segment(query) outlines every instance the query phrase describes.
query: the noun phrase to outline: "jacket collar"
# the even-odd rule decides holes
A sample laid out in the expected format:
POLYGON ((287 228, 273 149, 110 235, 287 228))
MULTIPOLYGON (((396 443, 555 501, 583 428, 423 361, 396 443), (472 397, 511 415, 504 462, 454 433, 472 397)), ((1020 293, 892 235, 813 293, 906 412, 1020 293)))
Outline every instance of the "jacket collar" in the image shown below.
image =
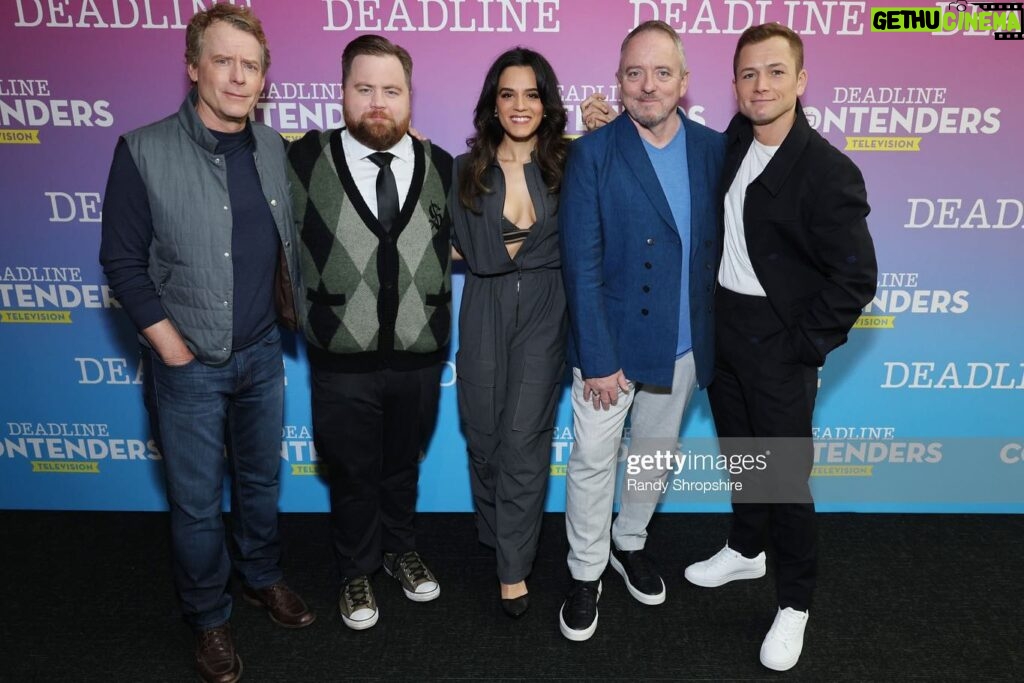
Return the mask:
MULTIPOLYGON (((634 176, 639 180, 639 185, 651 204, 669 226, 675 226, 675 221, 659 180, 655 172, 636 125, 625 111, 607 125, 616 127, 616 134, 621 136, 625 144, 619 145, 622 155, 634 176)), ((694 153, 691 148, 693 137, 689 129, 692 124, 677 107, 676 115, 680 116, 686 139, 687 160, 693 158, 694 153)))
MULTIPOLYGON (((209 153, 215 153, 218 141, 201 120, 196 110, 196 104, 198 100, 198 89, 193 85, 178 111, 177 118, 179 123, 193 141, 209 153)), ((247 120, 246 126, 251 125, 247 120)))
MULTIPOLYGON (((810 139, 812 130, 803 112, 802 105, 798 99, 796 106, 793 126, 765 169, 755 181, 761 183, 774 197, 779 193, 793 167, 802 154, 810 139)), ((738 112, 729 124, 726 133, 728 140, 728 156, 727 181, 722 187, 729 188, 739 167, 753 140, 753 127, 750 120, 738 112)))

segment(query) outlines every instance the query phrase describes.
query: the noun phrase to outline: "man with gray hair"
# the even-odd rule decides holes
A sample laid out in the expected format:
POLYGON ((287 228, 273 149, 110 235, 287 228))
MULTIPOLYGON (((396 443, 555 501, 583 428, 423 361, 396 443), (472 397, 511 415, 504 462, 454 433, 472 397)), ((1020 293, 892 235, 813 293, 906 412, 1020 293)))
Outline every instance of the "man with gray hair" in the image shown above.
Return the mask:
POLYGON ((193 17, 186 31, 186 70, 194 86, 176 114, 122 136, 116 148, 105 195, 100 258, 112 290, 139 331, 145 375, 145 395, 155 439, 163 457, 169 506, 175 581, 184 617, 197 634, 196 667, 204 682, 230 683, 239 679, 243 668, 228 624, 233 604, 228 585, 232 567, 242 576, 244 599, 266 609, 274 622, 289 629, 309 626, 316 616, 282 580, 277 517, 284 382, 279 317, 295 325, 297 260, 282 138, 271 129, 248 119, 263 87, 270 56, 260 21, 246 8, 219 3, 193 17), (236 557, 230 559, 221 512, 223 480, 228 467, 226 449, 233 474, 232 527, 236 557))
POLYGON ((563 183, 559 216, 564 279, 569 307, 571 331, 568 356, 574 367, 572 393, 575 439, 567 470, 566 521, 572 584, 560 612, 560 631, 569 640, 583 641, 596 631, 602 574, 608 562, 624 579, 628 592, 642 604, 657 605, 665 601, 665 585, 645 551, 646 529, 660 497, 655 492, 668 471, 661 468, 641 474, 646 494, 623 494, 619 515, 612 526, 616 463, 625 421, 632 406, 631 452, 676 451, 683 414, 695 386, 706 387, 713 375, 712 294, 720 244, 716 195, 724 153, 723 136, 686 118, 677 105, 687 90, 688 74, 682 45, 675 31, 662 21, 648 21, 636 27, 622 43, 617 77, 626 115, 572 143, 563 183))

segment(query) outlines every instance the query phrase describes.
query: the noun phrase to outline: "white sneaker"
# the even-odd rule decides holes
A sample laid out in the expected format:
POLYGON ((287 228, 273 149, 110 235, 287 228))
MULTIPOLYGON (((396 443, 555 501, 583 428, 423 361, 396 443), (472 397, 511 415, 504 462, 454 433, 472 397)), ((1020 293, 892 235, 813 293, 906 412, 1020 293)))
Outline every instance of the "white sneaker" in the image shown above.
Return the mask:
POLYGON ((723 549, 707 560, 694 563, 687 567, 684 573, 686 579, 697 586, 708 587, 717 587, 734 580, 762 578, 766 572, 766 557, 763 551, 754 558, 750 559, 731 549, 726 545, 723 549))
POLYGON ((760 661, 765 667, 777 671, 787 671, 795 666, 801 654, 805 629, 809 616, 809 612, 795 610, 788 607, 778 611, 774 621, 763 642, 760 651, 760 661))

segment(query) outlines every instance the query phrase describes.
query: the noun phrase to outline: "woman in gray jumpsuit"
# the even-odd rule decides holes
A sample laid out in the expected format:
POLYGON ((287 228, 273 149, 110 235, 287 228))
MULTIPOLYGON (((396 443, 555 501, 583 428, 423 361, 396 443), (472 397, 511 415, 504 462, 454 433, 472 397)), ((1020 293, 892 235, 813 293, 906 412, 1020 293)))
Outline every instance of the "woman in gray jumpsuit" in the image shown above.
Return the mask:
POLYGON ((563 377, 567 316, 561 276, 557 226, 557 199, 567 147, 563 134, 567 116, 557 92, 557 79, 546 59, 529 49, 517 48, 502 54, 489 70, 474 114, 475 136, 466 141, 471 150, 455 159, 453 190, 449 202, 455 245, 468 265, 461 305, 457 365, 459 410, 470 457, 470 473, 480 542, 495 549, 503 609, 512 617, 520 617, 529 606, 525 578, 530 574, 537 546, 549 470, 552 429, 563 377))

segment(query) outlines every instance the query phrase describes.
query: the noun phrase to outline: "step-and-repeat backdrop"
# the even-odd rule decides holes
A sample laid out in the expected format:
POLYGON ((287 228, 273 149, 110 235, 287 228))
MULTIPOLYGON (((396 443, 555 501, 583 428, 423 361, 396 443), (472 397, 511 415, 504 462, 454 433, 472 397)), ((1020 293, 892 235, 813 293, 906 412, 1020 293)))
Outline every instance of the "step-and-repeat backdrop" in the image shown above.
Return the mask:
MULTIPOLYGON (((668 22, 683 38, 692 75, 683 106, 690 117, 722 130, 735 111, 730 64, 737 35, 752 24, 778 20, 805 38, 809 81, 803 104, 813 126, 864 171, 872 210, 869 220, 880 263, 877 293, 845 346, 833 353, 820 373, 813 486, 821 509, 873 511, 1024 511, 1024 311, 1018 285, 1024 248, 1024 195, 1019 157, 1024 147, 1024 101, 1019 76, 1024 40, 998 33, 1020 30, 1020 9, 963 3, 919 3, 940 25, 922 32, 888 30, 911 22, 912 15, 874 12, 872 2, 832 0, 249 0, 265 26, 274 60, 255 117, 288 136, 341 124, 340 56, 345 43, 363 33, 382 33, 408 49, 414 58, 413 125, 455 155, 463 151, 482 77, 494 57, 513 45, 529 46, 548 56, 557 73, 572 135, 583 131, 578 105, 593 92, 604 93, 618 106, 616 71, 619 42, 632 27, 653 17, 668 22)), ((108 289, 97 260, 105 181, 117 135, 175 111, 188 88, 183 61, 184 27, 192 13, 210 4, 199 0, 9 0, 0 6, 0 198, 0 508, 163 510, 161 457, 148 432, 141 396, 139 353, 134 331, 108 289)), ((301 342, 292 339, 286 359, 287 403, 281 441, 283 511, 325 511, 328 502, 311 433, 307 364, 301 342)), ((458 425, 452 362, 444 373, 439 427, 421 469, 420 510, 471 510, 465 447, 458 425)), ((668 481, 664 510, 727 510, 726 469, 696 458, 702 467, 678 466, 668 481)), ((549 510, 563 510, 565 469, 574 436, 568 401, 563 400, 552 436, 549 510)), ((683 425, 680 453, 714 454, 713 428, 704 392, 699 393, 683 425)))

